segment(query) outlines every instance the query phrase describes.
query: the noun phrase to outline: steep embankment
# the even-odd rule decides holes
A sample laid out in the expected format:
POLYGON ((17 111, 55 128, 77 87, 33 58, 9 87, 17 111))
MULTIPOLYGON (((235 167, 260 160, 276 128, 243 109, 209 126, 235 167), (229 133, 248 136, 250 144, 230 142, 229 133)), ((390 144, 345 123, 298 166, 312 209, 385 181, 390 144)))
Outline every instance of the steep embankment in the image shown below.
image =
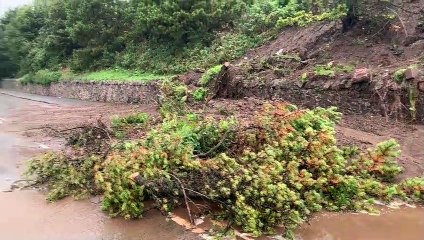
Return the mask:
POLYGON ((397 18, 378 24, 367 21, 359 22, 352 31, 344 32, 340 22, 321 23, 306 27, 295 27, 283 31, 278 38, 258 48, 250 50, 244 57, 225 66, 217 78, 218 84, 214 84, 213 89, 217 97, 235 98, 246 97, 256 97, 268 99, 282 99, 305 107, 328 106, 337 106, 345 113, 364 114, 368 113, 377 114, 398 119, 415 119, 421 123, 424 119, 423 97, 424 85, 421 70, 423 66, 424 44, 423 24, 420 19, 422 14, 408 9, 419 9, 424 4, 420 2, 408 4, 408 8, 401 9, 397 18))

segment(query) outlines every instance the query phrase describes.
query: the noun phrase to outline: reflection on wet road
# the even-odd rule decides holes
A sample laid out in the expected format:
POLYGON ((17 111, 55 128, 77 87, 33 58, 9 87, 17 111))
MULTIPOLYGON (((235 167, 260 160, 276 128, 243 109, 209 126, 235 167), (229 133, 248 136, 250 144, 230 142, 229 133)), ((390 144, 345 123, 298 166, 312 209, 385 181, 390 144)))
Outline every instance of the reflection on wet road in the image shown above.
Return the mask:
POLYGON ((355 214, 351 213, 341 214, 330 213, 321 215, 314 218, 309 225, 304 225, 299 231, 298 240, 420 240, 424 239, 424 208, 403 208, 401 209, 383 209, 380 216, 373 216, 366 214, 355 214))

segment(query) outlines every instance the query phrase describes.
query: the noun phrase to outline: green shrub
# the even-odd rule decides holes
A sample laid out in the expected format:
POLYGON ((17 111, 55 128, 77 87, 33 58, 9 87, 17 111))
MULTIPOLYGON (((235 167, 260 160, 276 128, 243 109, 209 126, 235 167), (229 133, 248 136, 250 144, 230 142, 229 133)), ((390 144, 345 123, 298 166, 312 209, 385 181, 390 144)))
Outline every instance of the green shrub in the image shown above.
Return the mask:
POLYGON ((166 81, 163 81, 160 86, 161 94, 162 97, 160 103, 159 101, 160 107, 160 112, 163 117, 171 117, 175 115, 185 115, 187 112, 187 107, 186 103, 188 96, 188 87, 180 82, 177 82, 170 80, 166 81))
POLYGON ((336 75, 336 71, 334 69, 332 65, 317 65, 316 67, 315 65, 314 72, 316 76, 334 77, 336 75))
POLYGON ((395 82, 399 84, 400 84, 404 81, 406 77, 405 75, 406 69, 400 69, 395 72, 393 77, 395 82))
POLYGON ((56 70, 60 68, 70 68, 76 72, 99 71, 103 69, 117 68, 139 70, 146 73, 161 74, 171 74, 184 72, 196 68, 206 68, 225 61, 230 61, 241 56, 249 49, 255 47, 279 33, 282 27, 296 25, 302 26, 316 21, 329 20, 342 17, 345 12, 341 5, 333 1, 314 3, 307 1, 269 1, 227 0, 209 1, 203 0, 175 1, 171 0, 159 1, 70 0, 65 0, 35 7, 22 7, 5 15, 0 34, 0 40, 6 48, 6 56, 19 65, 21 74, 36 72, 43 69, 56 70))
POLYGON ((346 8, 342 5, 338 5, 338 7, 330 11, 319 14, 315 14, 309 11, 305 11, 303 10, 291 12, 291 15, 282 17, 279 18, 276 24, 276 29, 282 29, 289 26, 305 26, 315 22, 330 20, 334 20, 339 19, 346 16, 346 8))
POLYGON ((424 200, 424 177, 417 177, 413 178, 404 180, 399 186, 400 190, 401 193, 403 191, 407 196, 411 196, 416 199, 419 200, 424 200))
POLYGON ((50 152, 33 159, 30 162, 27 170, 26 175, 34 177, 39 184, 46 184, 51 190, 48 195, 48 201, 55 201, 63 198, 67 196, 72 196, 78 199, 84 198, 93 195, 97 194, 101 191, 94 182, 95 170, 95 165, 100 162, 100 158, 94 156, 90 157, 85 157, 69 160, 64 154, 50 152))
POLYGON ((112 128, 121 128, 130 125, 138 127, 144 127, 148 124, 151 119, 149 115, 149 114, 142 112, 140 113, 136 113, 128 115, 124 117, 120 117, 116 116, 112 117, 111 124, 112 128))
POLYGON ((135 21, 137 32, 142 36, 146 36, 156 41, 171 42, 178 44, 183 43, 192 42, 200 40, 206 42, 213 37, 213 32, 222 28, 224 23, 228 24, 232 24, 245 9, 247 5, 241 0, 218 0, 214 1, 196 0, 175 1, 171 0, 165 0, 163 1, 153 1, 149 3, 143 3, 138 5, 136 11, 135 21))
POLYGON ((33 74, 32 73, 28 74, 27 74, 21 78, 21 82, 24 84, 38 84, 46 86, 59 81, 60 80, 62 76, 61 72, 56 71, 44 70, 40 70, 33 74))
POLYGON ((217 65, 207 70, 202 76, 200 80, 200 84, 202 85, 206 85, 220 73, 222 69, 222 65, 217 65))
POLYGON ((207 96, 208 92, 209 91, 205 88, 201 87, 197 89, 193 92, 193 99, 196 101, 200 102, 205 100, 207 96))

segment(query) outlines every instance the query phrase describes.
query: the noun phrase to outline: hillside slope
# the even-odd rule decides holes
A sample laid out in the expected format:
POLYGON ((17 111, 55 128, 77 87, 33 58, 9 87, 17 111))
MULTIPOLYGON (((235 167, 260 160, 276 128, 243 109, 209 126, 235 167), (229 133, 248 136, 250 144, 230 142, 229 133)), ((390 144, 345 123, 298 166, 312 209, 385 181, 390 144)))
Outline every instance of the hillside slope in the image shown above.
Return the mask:
POLYGON ((282 99, 305 107, 326 106, 336 105, 345 113, 378 113, 388 117, 400 119, 412 119, 422 123, 424 119, 423 95, 424 85, 420 70, 423 66, 424 46, 424 32, 421 9, 424 5, 424 1, 418 1, 407 4, 407 8, 400 9, 398 17, 378 24, 368 21, 361 21, 351 30, 343 32, 342 22, 332 22, 320 23, 305 27, 295 27, 285 30, 274 40, 260 47, 251 50, 243 57, 224 68, 223 72, 219 76, 218 82, 222 83, 219 89, 215 91, 217 97, 237 98, 244 97, 256 97, 268 99, 282 99))

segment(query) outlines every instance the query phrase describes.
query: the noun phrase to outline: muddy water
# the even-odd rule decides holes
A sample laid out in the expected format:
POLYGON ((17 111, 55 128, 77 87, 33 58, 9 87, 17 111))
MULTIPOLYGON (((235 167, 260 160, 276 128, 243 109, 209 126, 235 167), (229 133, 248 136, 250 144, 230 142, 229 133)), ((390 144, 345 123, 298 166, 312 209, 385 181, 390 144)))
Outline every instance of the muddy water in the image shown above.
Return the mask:
POLYGON ((380 216, 373 216, 365 214, 335 214, 331 213, 319 215, 312 220, 309 225, 305 225, 298 230, 298 240, 424 240, 424 208, 404 208, 402 209, 387 209, 382 212, 380 216))
POLYGON ((111 219, 101 212, 97 203, 86 201, 75 201, 68 199, 55 203, 47 204, 43 194, 33 191, 20 191, 6 194, 4 193, 0 194, 0 206, 1 211, 0 226, 0 239, 5 239, 39 240, 43 239, 60 240, 95 240, 99 239, 106 240, 129 240, 160 239, 193 239, 193 237, 186 233, 177 225, 171 221, 165 221, 165 219, 159 212, 152 212, 146 215, 143 220, 131 221, 126 221, 122 219, 111 219))
MULTIPOLYGON (((36 152, 39 148, 33 143, 29 143, 29 142, 10 134, 0 133, 0 191, 10 190, 10 185, 15 181, 21 178, 21 175, 23 170, 22 165, 23 165, 22 158, 19 157, 20 154, 27 154, 32 152, 36 152), (11 151, 12 148, 15 151, 11 151)), ((0 123, 0 127, 3 125, 0 123)))

